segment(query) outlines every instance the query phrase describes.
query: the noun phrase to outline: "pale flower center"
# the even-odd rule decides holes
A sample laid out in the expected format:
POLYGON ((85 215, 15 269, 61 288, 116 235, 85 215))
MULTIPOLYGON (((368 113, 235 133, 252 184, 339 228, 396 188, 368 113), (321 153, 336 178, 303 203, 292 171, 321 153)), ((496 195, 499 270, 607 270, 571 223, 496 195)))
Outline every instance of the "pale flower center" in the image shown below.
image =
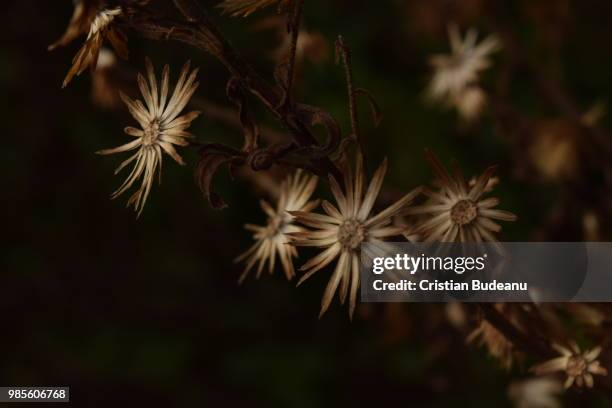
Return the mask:
POLYGON ((362 224, 358 221, 353 219, 349 219, 344 221, 339 227, 338 232, 338 240, 342 246, 346 249, 350 250, 354 250, 359 247, 362 242, 364 241, 366 233, 365 229, 362 224))
POLYGON ((155 118, 149 125, 145 130, 144 128, 144 133, 143 137, 142 144, 146 146, 152 145, 156 143, 158 138, 160 129, 159 123, 155 118))
POLYGON ((465 225, 471 223, 477 216, 477 207, 473 201, 466 199, 457 202, 452 208, 450 214, 451 220, 455 223, 459 225, 465 225))
POLYGON ((568 359, 566 370, 567 374, 572 377, 577 377, 581 375, 586 372, 587 368, 587 362, 583 357, 578 355, 579 356, 573 356, 568 359))

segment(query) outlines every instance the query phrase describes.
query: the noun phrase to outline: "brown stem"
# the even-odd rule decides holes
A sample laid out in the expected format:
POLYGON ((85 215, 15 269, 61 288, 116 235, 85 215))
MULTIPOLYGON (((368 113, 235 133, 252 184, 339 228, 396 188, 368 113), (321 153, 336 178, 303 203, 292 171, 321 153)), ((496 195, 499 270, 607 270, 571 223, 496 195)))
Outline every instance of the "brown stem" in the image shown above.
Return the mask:
MULTIPOLYGON (((240 122, 236 117, 235 111, 226 106, 218 104, 204 98, 195 97, 191 100, 190 105, 202 111, 204 116, 210 120, 216 121, 228 126, 237 130, 241 130, 241 126, 240 122)), ((265 126, 260 126, 261 135, 266 142, 270 144, 279 143, 282 141, 287 139, 288 135, 284 133, 265 126)))
POLYGON ((369 174, 367 165, 368 161, 367 161, 365 145, 360 133, 359 126, 359 122, 356 104, 356 93, 353 74, 352 65, 351 53, 342 36, 338 36, 336 43, 336 48, 337 58, 341 58, 344 69, 347 87, 349 111, 352 135, 356 140, 362 153, 364 164, 364 168, 367 174, 369 174))
MULTIPOLYGON (((178 21, 167 18, 158 18, 146 9, 139 10, 128 22, 128 26, 147 38, 159 40, 174 40, 183 42, 210 53, 220 61, 232 75, 240 79, 247 90, 259 100, 283 125, 290 133, 297 144, 301 146, 317 146, 318 142, 306 125, 299 120, 299 112, 294 111, 293 107, 286 109, 280 109, 282 97, 279 91, 258 75, 242 58, 225 38, 210 18, 198 0, 174 0, 175 4, 188 21, 178 21)), ((341 181, 341 172, 328 157, 312 159, 319 175, 330 174, 341 181)))
POLYGON ((287 109, 287 105, 291 105, 293 101, 292 98, 293 85, 295 77, 295 72, 297 48, 302 14, 304 5, 304 0, 296 0, 294 9, 289 26, 291 38, 291 42, 288 60, 288 66, 286 80, 286 88, 284 98, 282 105, 287 109))

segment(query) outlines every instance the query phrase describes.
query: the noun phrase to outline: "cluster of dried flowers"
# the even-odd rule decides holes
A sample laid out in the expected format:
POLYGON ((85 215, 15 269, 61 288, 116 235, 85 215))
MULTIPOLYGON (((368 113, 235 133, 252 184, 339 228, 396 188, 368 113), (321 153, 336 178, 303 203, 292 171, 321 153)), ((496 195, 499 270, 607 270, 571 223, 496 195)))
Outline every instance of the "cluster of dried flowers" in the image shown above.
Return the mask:
MULTIPOLYGON (((134 30, 152 39, 176 39, 210 52, 231 67, 233 77, 228 85, 228 98, 238 107, 240 127, 246 141, 241 149, 213 143, 199 144, 187 130, 200 113, 196 111, 182 114, 198 87, 197 72, 185 64, 171 93, 169 66, 165 66, 158 82, 152 63, 146 59, 146 75, 137 75, 137 82, 143 101, 119 94, 140 128, 126 127, 124 132, 134 139, 119 147, 97 152, 102 155, 136 151, 117 168, 116 173, 133 163, 132 171, 112 197, 118 197, 140 180, 140 185, 127 201, 141 215, 156 176, 160 178, 164 152, 181 165, 185 164, 176 148, 192 145, 200 148, 200 160, 197 166, 199 183, 213 206, 222 207, 224 202, 211 190, 212 177, 223 164, 232 167, 249 166, 255 172, 279 165, 301 168, 282 181, 275 203, 260 202, 268 222, 263 226, 247 224, 255 242, 237 261, 246 263, 240 282, 255 268, 257 278, 265 268, 272 274, 279 263, 289 281, 297 275, 294 264, 300 247, 315 247, 321 252, 300 266, 301 278, 298 285, 335 261, 321 304, 320 315, 327 311, 336 292, 342 304, 348 299, 351 319, 357 303, 361 243, 379 243, 390 238, 437 242, 496 241, 501 227, 496 221, 516 221, 515 214, 497 209, 499 199, 485 196, 498 181, 493 166, 468 182, 457 168, 451 175, 431 152, 426 155, 435 175, 434 188, 415 188, 380 211, 376 206, 387 170, 386 159, 368 180, 354 108, 357 92, 354 88, 349 56, 343 43, 339 42, 347 75, 352 135, 343 138, 334 119, 323 110, 294 102, 291 87, 295 74, 295 60, 300 58, 300 17, 304 0, 224 0, 218 7, 233 16, 248 16, 263 7, 275 4, 287 15, 288 39, 282 48, 277 76, 281 76, 275 89, 259 79, 229 46, 196 0, 174 0, 186 21, 164 20, 146 8, 148 1, 115 1, 112 5, 100 0, 78 0, 66 33, 50 49, 65 45, 82 35, 87 35, 64 81, 64 86, 87 69, 96 70, 99 58, 114 62, 113 54, 101 47, 107 41, 121 58, 128 59, 126 30, 134 30), (250 116, 246 94, 255 95, 281 122, 294 140, 261 146, 259 127, 250 116), (336 204, 313 198, 320 177, 327 179, 336 204), (330 139, 324 146, 318 146, 308 129, 323 125, 330 139), (409 218, 409 224, 395 222, 399 216, 409 218), (356 140, 358 146, 354 155, 348 153, 356 140), (411 205, 418 197, 423 199, 419 205, 411 205), (248 82, 239 75, 249 75, 248 82), (320 206, 324 213, 315 211, 320 206)), ((567 375, 565 386, 594 387, 594 375, 606 375, 607 371, 598 360, 603 348, 597 347, 584 352, 570 339, 567 347, 540 341, 546 338, 542 324, 529 321, 555 311, 544 306, 516 305, 482 305, 478 314, 481 318, 479 325, 468 337, 470 342, 477 340, 507 368, 528 352, 527 348, 535 341, 541 358, 550 357, 555 350, 562 355, 535 366, 531 370, 538 376, 560 371, 567 375)), ((428 91, 430 98, 455 108, 466 120, 475 120, 489 103, 487 93, 480 84, 480 74, 492 65, 491 54, 501 49, 501 41, 493 35, 478 43, 475 29, 470 29, 462 40, 458 27, 451 25, 449 29, 451 55, 435 55, 429 60, 434 70, 428 91)), ((550 395, 543 400, 555 403, 552 395, 561 392, 556 382, 548 377, 515 384, 510 395, 519 402, 535 388, 550 395)), ((594 309, 583 310, 582 316, 596 314, 594 309)), ((372 105, 376 106, 371 96, 362 91, 372 105)), ((107 81, 98 81, 96 87, 103 88, 107 81)))

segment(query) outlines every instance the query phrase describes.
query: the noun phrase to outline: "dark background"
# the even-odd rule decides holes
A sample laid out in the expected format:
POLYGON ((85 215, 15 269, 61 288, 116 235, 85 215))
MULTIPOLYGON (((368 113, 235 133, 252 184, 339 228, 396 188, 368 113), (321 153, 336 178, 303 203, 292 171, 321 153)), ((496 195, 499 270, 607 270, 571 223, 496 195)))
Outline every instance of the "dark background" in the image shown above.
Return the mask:
MULTIPOLYGON (((49 54, 45 47, 61 35, 72 13, 71 1, 10 1, 4 4, 0 72, 3 136, 0 160, 4 167, 2 180, 3 234, 0 303, 2 323, 0 377, 2 385, 70 385, 75 406, 143 405, 166 406, 240 405, 325 406, 376 404, 386 400, 413 406, 508 406, 507 385, 513 379, 526 377, 527 362, 507 373, 481 349, 465 345, 465 332, 447 324, 443 305, 360 305, 352 324, 345 309, 335 303, 321 320, 317 319, 320 297, 328 279, 323 271, 297 289, 278 272, 236 285, 241 268, 231 261, 251 243, 244 222, 265 222, 250 182, 221 175, 215 184, 231 206, 222 212, 211 211, 192 179, 196 152, 181 150, 189 166, 181 168, 165 156, 163 183, 155 187, 140 219, 124 207, 128 194, 111 201, 108 196, 123 180, 112 175, 121 158, 96 156, 94 151, 125 143, 122 127, 135 124, 124 109, 106 111, 92 104, 89 73, 76 78, 65 91, 59 86, 81 41, 49 54)), ((323 34, 328 42, 330 57, 320 65, 307 61, 299 85, 300 100, 329 109, 347 131, 344 82, 341 69, 333 63, 333 38, 341 33, 352 48, 356 81, 371 91, 383 107, 385 118, 379 130, 373 128, 365 105, 361 111, 372 166, 386 155, 391 162, 386 187, 406 192, 432 177, 423 157, 423 148, 433 148, 446 162, 455 157, 469 176, 492 164, 500 164, 501 184, 496 192, 502 207, 519 215, 519 222, 504 226, 505 240, 528 240, 564 190, 554 183, 527 183, 514 175, 515 161, 488 115, 472 127, 460 124, 454 113, 425 105, 423 95, 428 78, 427 55, 448 50, 445 27, 450 18, 489 34, 492 29, 479 1, 306 1, 305 28, 323 34)), ((509 2, 508 15, 543 70, 562 81, 584 107, 607 100, 612 91, 610 49, 612 5, 608 2, 562 1, 509 2)), ((158 68, 169 62, 175 76, 183 62, 190 58, 201 68, 199 95, 229 108, 223 93, 228 76, 217 61, 183 44, 145 41, 130 34, 130 66, 141 71, 147 54, 158 68)), ((235 45, 269 78, 273 66, 267 53, 279 45, 275 37, 249 27, 274 10, 265 10, 246 20, 221 17, 215 9, 214 16, 235 45)), ((555 113, 543 106, 528 79, 512 83, 515 101, 529 117, 554 117, 555 113)), ((239 132, 202 116, 191 127, 200 140, 240 145, 239 132)), ((600 395, 567 394, 566 403, 605 404, 600 395)), ((582 240, 578 218, 568 221, 569 239, 582 240)), ((258 117, 270 126, 276 126, 262 110, 258 117)))

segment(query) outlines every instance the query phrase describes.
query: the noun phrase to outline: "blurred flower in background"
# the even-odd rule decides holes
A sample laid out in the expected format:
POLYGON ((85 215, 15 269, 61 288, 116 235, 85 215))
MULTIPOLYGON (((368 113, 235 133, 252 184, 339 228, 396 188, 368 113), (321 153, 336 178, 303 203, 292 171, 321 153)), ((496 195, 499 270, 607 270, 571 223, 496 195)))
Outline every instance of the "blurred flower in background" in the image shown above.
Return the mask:
POLYGON ((532 378, 521 381, 516 381, 510 384, 508 390, 508 394, 513 403, 515 408, 561 408, 560 397, 563 391, 563 387, 561 383, 552 378, 546 377, 541 378, 532 378))
POLYGON ((107 48, 102 48, 99 55, 97 69, 92 74, 92 84, 91 97, 94 104, 104 109, 117 109, 122 103, 117 84, 113 77, 117 74, 117 59, 113 51, 107 48))
POLYGON ((448 106, 456 108, 463 118, 467 120, 473 120, 479 115, 486 103, 486 94, 478 85, 480 72, 491 66, 490 55, 501 49, 501 45, 496 36, 490 36, 477 44, 477 31, 472 28, 467 31, 464 39, 462 39, 457 25, 449 25, 448 30, 451 49, 451 54, 437 54, 430 57, 429 62, 434 71, 427 92, 428 97, 435 102, 440 102, 448 106))

